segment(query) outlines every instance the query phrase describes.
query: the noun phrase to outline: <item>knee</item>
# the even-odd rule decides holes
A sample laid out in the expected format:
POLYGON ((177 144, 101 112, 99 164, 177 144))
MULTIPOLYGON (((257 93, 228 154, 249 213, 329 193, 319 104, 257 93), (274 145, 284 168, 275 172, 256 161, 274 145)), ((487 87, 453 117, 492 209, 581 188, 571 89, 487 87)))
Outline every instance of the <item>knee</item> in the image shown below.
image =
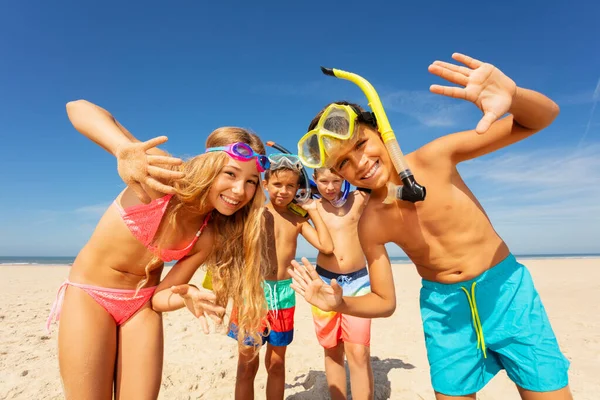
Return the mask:
POLYGON ((254 359, 250 360, 239 360, 237 368, 237 379, 246 380, 254 380, 258 370, 259 362, 258 355, 254 359))
POLYGON ((355 366, 362 368, 367 367, 370 363, 370 348, 365 346, 354 346, 346 349, 346 356, 349 362, 355 366))
POLYGON ((271 359, 271 360, 267 366, 266 364, 267 373, 271 376, 284 376, 285 372, 285 361, 282 359, 271 359))

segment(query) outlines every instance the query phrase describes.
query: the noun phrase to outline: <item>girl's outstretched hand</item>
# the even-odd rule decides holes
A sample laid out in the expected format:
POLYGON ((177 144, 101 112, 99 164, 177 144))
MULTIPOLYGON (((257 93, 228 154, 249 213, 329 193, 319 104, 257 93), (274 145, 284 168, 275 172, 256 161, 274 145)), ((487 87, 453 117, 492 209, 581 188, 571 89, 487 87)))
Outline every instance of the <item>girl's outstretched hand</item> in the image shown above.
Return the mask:
POLYGON ((208 334, 210 331, 206 316, 210 317, 216 324, 220 324, 222 321, 222 317, 225 312, 224 308, 214 304, 216 300, 216 296, 212 291, 204 289, 200 289, 194 285, 186 284, 171 287, 171 291, 176 294, 179 294, 183 299, 184 303, 188 309, 195 317, 199 319, 202 327, 205 334, 208 334))
POLYGON ((336 311, 341 304, 343 295, 341 286, 334 280, 331 281, 331 285, 324 283, 311 263, 304 257, 302 259, 303 266, 293 259, 291 263, 294 269, 287 269, 292 277, 293 282, 291 286, 295 291, 304 297, 306 301, 324 311, 336 311))
POLYGON ((464 99, 474 103, 484 114, 476 128, 476 133, 483 133, 487 131, 493 122, 509 112, 517 88, 516 83, 494 66, 480 61, 459 53, 454 53, 451 58, 467 66, 460 66, 440 61, 436 61, 428 67, 429 72, 463 87, 455 87, 435 85, 430 86, 431 92, 451 97, 464 99))
POLYGON ((163 166, 173 166, 180 165, 184 162, 178 158, 167 156, 162 156, 147 154, 145 151, 164 143, 169 139, 165 136, 161 136, 149 140, 145 142, 129 143, 123 144, 118 147, 115 153, 118 165, 118 173, 123 180, 136 194, 139 199, 144 203, 149 203, 151 198, 142 185, 142 184, 156 191, 166 194, 175 194, 175 188, 158 180, 170 181, 183 178, 186 175, 182 172, 174 171, 163 166))

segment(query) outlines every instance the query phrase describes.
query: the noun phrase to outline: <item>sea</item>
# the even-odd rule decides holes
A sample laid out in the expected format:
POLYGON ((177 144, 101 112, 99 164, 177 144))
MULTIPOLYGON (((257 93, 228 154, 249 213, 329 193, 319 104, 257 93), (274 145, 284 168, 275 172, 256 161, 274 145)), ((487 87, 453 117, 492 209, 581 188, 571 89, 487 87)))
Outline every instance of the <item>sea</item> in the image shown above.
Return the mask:
MULTIPOLYGON (((70 265, 74 262, 75 256, 0 256, 0 265, 40 265, 47 266, 70 265)), ((534 259, 573 259, 600 258, 600 253, 575 253, 571 254, 516 254, 515 256, 521 260, 534 259)), ((394 264, 409 264, 412 262, 406 257, 390 257, 391 262, 394 264)), ((310 257, 306 257, 310 262, 315 263, 317 258, 310 257)), ((175 264, 173 263, 166 263, 167 266, 175 264)), ((302 257, 301 255, 295 258, 298 260, 302 257)))

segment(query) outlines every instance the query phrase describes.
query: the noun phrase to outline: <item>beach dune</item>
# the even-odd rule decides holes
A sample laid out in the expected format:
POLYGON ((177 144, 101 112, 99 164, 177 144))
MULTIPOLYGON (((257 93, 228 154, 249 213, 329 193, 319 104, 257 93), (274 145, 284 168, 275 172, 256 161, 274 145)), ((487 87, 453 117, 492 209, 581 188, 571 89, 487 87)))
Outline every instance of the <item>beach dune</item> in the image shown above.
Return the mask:
MULTIPOLYGON (((57 356, 57 325, 49 335, 43 328, 57 289, 69 273, 67 266, 43 266, 1 265, 0 270, 0 399, 63 399, 57 356)), ((571 362, 570 383, 574 398, 580 400, 597 399, 600 388, 600 258, 520 260, 530 268, 562 349, 571 362)), ((372 359, 376 388, 375 399, 435 399, 431 388, 418 303, 420 280, 412 264, 394 265, 398 309, 391 318, 374 320, 372 327, 372 359)), ((160 399, 233 399, 237 358, 237 344, 222 332, 204 335, 198 322, 185 310, 164 314, 165 338, 165 361, 160 399)), ((287 351, 286 399, 313 400, 328 398, 323 362, 323 352, 316 341, 309 306, 298 296, 295 325, 295 339, 287 351)), ((502 371, 477 397, 484 400, 507 400, 519 398, 515 387, 502 371)), ((261 366, 255 383, 256 399, 264 399, 266 376, 261 353, 261 366)), ((203 273, 199 272, 193 280, 200 283, 203 273)))

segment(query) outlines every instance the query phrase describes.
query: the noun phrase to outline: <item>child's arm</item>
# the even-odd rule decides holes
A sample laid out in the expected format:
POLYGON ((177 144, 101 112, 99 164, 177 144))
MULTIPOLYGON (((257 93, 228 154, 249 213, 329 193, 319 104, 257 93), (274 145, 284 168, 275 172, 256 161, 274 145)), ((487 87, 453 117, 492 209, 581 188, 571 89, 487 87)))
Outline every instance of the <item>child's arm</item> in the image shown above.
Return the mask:
POLYGON ((218 306, 213 303, 216 299, 212 291, 197 288, 196 286, 188 284, 200 265, 204 263, 209 255, 214 244, 214 239, 207 227, 194 247, 200 249, 198 252, 184 258, 175 264, 158 286, 152 298, 152 306, 155 311, 162 312, 173 311, 182 308, 186 306, 196 317, 201 318, 205 312, 214 319, 225 312, 224 308, 218 306))
POLYGON ((301 205, 307 212, 316 227, 313 228, 308 221, 304 221, 301 226, 301 234, 310 244, 324 254, 333 254, 334 247, 332 239, 328 229, 318 211, 315 200, 309 200, 309 201, 301 205))
POLYGON ((109 152, 117 157, 119 174, 126 184, 132 188, 143 203, 152 200, 142 184, 163 194, 176 192, 173 187, 164 184, 155 179, 178 179, 183 177, 183 173, 160 167, 164 165, 181 165, 182 159, 171 157, 163 151, 155 147, 167 141, 166 136, 158 137, 142 143, 137 139, 106 110, 85 100, 78 100, 67 103, 66 107, 68 116, 76 130, 109 152))
POLYGON ((455 59, 465 64, 468 68, 437 61, 428 69, 433 73, 466 88, 435 86, 430 87, 432 92, 452 97, 460 98, 473 102, 484 112, 484 116, 477 126, 476 130, 465 131, 445 136, 423 147, 420 153, 425 161, 435 159, 446 153, 454 164, 484 155, 519 141, 541 130, 551 124, 560 111, 558 105, 545 96, 537 92, 519 87, 496 67, 462 55, 453 55, 455 59), (512 114, 502 120, 496 120, 507 113, 512 114))
POLYGON ((396 307, 395 289, 390 261, 383 243, 375 243, 368 233, 368 229, 375 228, 366 224, 359 224, 359 234, 362 247, 368 261, 371 289, 371 293, 362 296, 352 297, 343 297, 341 288, 335 280, 331 280, 331 285, 325 284, 319 276, 313 266, 304 257, 302 266, 295 261, 291 261, 294 269, 287 270, 293 278, 292 288, 304 297, 308 302, 324 311, 333 311, 364 318, 373 318, 388 317, 392 315, 396 307))
MULTIPOLYGON (((134 143, 140 143, 140 141, 136 138, 124 127, 106 110, 86 100, 75 100, 67 103, 66 108, 68 117, 75 129, 113 155, 116 155, 117 150, 120 145, 134 143)), ((167 153, 157 148, 148 149, 148 153, 156 155, 168 156, 167 153)))
MULTIPOLYGON (((203 246, 200 251, 190 256, 184 258, 176 263, 158 286, 152 298, 152 306, 155 311, 160 312, 165 312, 177 310, 186 306, 184 299, 180 294, 173 291, 173 288, 187 284, 191 279, 197 270, 205 261, 210 251, 210 247, 203 246)), ((202 235, 198 241, 199 243, 206 235, 202 235)))
POLYGON ((351 297, 343 297, 343 301, 337 311, 346 314, 366 318, 389 317, 394 313, 396 306, 396 300, 395 289, 391 265, 384 243, 377 243, 374 233, 379 221, 361 218, 357 228, 362 249, 366 257, 369 273, 371 292, 363 296, 351 297))

